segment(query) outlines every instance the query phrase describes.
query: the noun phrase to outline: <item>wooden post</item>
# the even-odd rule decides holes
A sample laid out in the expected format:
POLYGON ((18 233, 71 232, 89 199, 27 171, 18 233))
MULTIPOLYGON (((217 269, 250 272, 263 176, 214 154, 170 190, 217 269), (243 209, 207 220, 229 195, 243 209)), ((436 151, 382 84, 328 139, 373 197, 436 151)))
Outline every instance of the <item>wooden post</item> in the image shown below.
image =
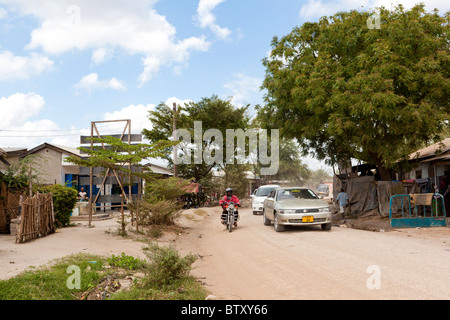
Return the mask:
MULTIPOLYGON (((137 200, 136 217, 136 234, 140 233, 139 232, 138 228, 139 222, 139 214, 141 195, 141 179, 142 178, 138 177, 138 191, 137 200)), ((141 173, 140 166, 139 164, 138 169, 138 173, 141 173)))
MULTIPOLYGON (((90 167, 90 187, 89 206, 89 228, 91 227, 92 215, 93 205, 92 207, 93 201, 92 203, 93 193, 93 167, 90 167)), ((93 149, 93 139, 94 129, 95 123, 93 122, 91 122, 91 152, 93 149)))
MULTIPOLYGON (((177 108, 176 103, 173 103, 173 137, 174 143, 177 139, 176 130, 177 129, 176 116, 177 112, 177 108)), ((177 147, 175 144, 174 149, 174 177, 177 177, 177 161, 178 163, 177 154, 177 147)))

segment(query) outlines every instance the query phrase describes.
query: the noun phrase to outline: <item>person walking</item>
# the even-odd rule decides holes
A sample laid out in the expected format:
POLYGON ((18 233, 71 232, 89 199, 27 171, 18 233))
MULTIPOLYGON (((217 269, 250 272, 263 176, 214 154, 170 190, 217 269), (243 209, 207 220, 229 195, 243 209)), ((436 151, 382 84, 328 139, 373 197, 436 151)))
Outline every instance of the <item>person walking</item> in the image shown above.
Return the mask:
POLYGON ((340 213, 342 214, 343 218, 345 218, 345 213, 346 209, 349 205, 349 198, 347 194, 344 190, 344 188, 341 188, 341 190, 336 199, 336 203, 338 204, 340 209, 340 213))

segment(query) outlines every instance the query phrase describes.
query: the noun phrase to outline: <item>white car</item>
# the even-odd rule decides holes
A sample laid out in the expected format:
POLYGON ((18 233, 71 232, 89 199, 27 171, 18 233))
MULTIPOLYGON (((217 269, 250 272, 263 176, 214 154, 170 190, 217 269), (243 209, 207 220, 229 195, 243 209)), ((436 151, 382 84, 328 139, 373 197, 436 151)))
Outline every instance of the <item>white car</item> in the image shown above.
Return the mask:
POLYGON ((323 230, 330 230, 332 226, 332 221, 331 212, 328 203, 322 200, 311 190, 307 188, 293 187, 289 188, 279 188, 270 192, 269 196, 265 199, 263 209, 263 221, 264 225, 270 225, 273 220, 275 231, 280 232, 284 231, 286 225, 298 226, 315 225, 320 225, 323 230))
POLYGON ((264 185, 255 190, 252 196, 251 195, 252 201, 252 206, 253 214, 255 215, 263 212, 263 203, 264 201, 271 191, 281 187, 278 185, 264 185))

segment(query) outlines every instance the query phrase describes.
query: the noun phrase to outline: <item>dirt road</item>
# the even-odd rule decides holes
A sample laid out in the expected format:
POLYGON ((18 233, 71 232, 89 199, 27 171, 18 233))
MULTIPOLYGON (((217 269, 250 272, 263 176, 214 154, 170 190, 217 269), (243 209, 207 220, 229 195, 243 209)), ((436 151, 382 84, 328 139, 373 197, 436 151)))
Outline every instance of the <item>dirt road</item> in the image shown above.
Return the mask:
MULTIPOLYGON (((290 229, 283 233, 276 233, 272 226, 263 226, 262 216, 253 216, 249 209, 241 209, 241 220, 238 228, 230 234, 218 221, 219 208, 196 209, 184 211, 179 223, 185 227, 185 232, 167 234, 159 240, 163 244, 175 244, 182 254, 193 253, 200 257, 194 264, 193 274, 204 282, 207 289, 219 299, 240 300, 356 299, 450 299, 450 228, 406 229, 389 232, 374 232, 335 227, 327 232, 318 227, 290 229)), ((123 252, 136 257, 145 258, 143 251, 144 243, 112 234, 117 228, 116 219, 94 222, 95 228, 87 228, 87 222, 77 227, 60 229, 58 233, 24 244, 15 244, 15 236, 0 235, 0 279, 6 279, 14 276, 31 266, 45 265, 57 258, 61 258, 76 253, 89 253, 107 256, 123 252)))
POLYGON ((374 232, 345 228, 333 227, 331 231, 322 231, 320 226, 314 227, 289 229, 283 233, 275 233, 273 226, 263 226, 262 216, 254 216, 249 209, 241 209, 241 219, 238 228, 229 234, 218 220, 219 208, 207 208, 203 218, 191 221, 188 232, 178 237, 175 242, 177 247, 183 254, 192 253, 201 257, 194 264, 193 274, 203 280, 208 290, 219 299, 243 300, 344 299, 450 299, 450 228, 406 229, 387 232, 374 232))

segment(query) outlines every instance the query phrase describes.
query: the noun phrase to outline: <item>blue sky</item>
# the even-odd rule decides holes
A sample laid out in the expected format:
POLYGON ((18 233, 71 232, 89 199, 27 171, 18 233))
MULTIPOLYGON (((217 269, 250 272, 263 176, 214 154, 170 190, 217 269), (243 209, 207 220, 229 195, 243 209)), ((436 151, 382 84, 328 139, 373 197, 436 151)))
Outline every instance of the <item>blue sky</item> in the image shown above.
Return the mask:
MULTIPOLYGON (((215 94, 224 99, 231 98, 235 105, 248 104, 252 106, 263 103, 263 93, 259 89, 265 73, 261 60, 269 53, 272 37, 287 35, 295 27, 309 21, 317 21, 322 15, 331 15, 340 10, 371 10, 380 5, 391 6, 391 0, 338 1, 312 0, 141 0, 126 1, 121 0, 0 0, 0 147, 34 147, 45 141, 77 148, 80 134, 89 134, 91 121, 131 119, 133 131, 138 132, 143 128, 149 128, 150 123, 145 115, 158 103, 182 103, 189 100, 197 101, 215 94)), ((425 1, 427 9, 438 8, 442 13, 450 8, 443 0, 425 1)), ((122 130, 116 125, 102 128, 105 135, 122 130)), ((415 1, 401 2, 407 7, 411 7, 415 1)), ((319 162, 309 162, 312 167, 322 166, 319 162)))

